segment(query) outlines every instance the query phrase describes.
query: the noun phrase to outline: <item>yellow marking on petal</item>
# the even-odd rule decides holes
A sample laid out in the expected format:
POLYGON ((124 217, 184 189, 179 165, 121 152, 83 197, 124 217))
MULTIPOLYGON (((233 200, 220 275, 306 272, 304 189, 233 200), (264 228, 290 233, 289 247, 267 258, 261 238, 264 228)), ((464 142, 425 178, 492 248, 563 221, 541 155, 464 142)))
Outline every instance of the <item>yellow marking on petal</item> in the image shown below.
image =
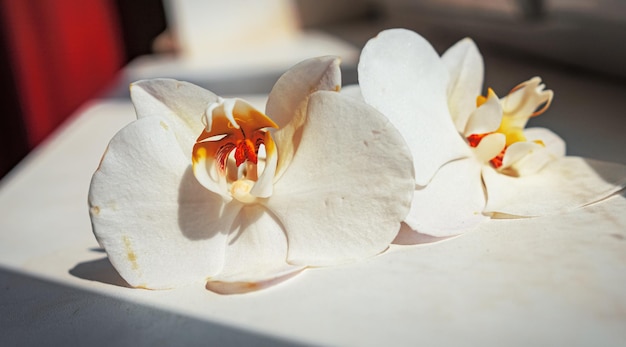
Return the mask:
POLYGON ((160 121, 160 126, 165 130, 169 130, 169 126, 163 121, 160 121))
POLYGON ((497 97, 496 93, 494 92, 492 88, 488 88, 488 92, 486 96, 480 95, 477 97, 476 102, 476 106, 479 107, 483 105, 489 98, 494 97, 498 98, 497 97))
POLYGON ((127 258, 131 263, 131 268, 134 270, 138 270, 139 266, 137 262, 137 257, 132 248, 130 240, 127 236, 123 236, 123 240, 127 254, 127 258))
POLYGON ((482 95, 478 95, 476 99, 476 107, 480 107, 481 106, 487 101, 487 97, 486 97, 482 95))
POLYGON ((545 143, 541 140, 534 140, 533 142, 543 147, 546 147, 545 143))
POLYGON ((194 150, 192 154, 192 161, 194 165, 201 161, 202 160, 206 159, 207 155, 207 150, 205 147, 199 146, 198 147, 194 146, 194 150))
POLYGON ((526 141, 526 138, 523 132, 523 128, 516 127, 511 124, 514 120, 509 117, 503 116, 500 126, 496 131, 496 132, 504 134, 506 137, 506 146, 509 146, 515 142, 526 141))

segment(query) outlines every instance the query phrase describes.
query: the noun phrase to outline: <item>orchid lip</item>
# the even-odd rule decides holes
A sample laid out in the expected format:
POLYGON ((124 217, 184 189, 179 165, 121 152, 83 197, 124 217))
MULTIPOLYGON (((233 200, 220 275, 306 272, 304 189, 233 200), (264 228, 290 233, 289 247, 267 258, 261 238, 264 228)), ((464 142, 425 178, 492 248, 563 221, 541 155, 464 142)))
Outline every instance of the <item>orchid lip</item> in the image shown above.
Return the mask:
MULTIPOLYGON (((271 119, 241 99, 220 99, 209 105, 203 115, 205 128, 197 139, 193 149, 193 165, 194 173, 199 182, 207 188, 224 196, 228 196, 244 203, 251 203, 257 200, 253 189, 261 175, 265 173, 269 156, 276 155, 271 136, 267 129, 278 127, 271 119), (268 150, 268 146, 273 150, 268 150)), ((267 173, 273 173, 273 169, 267 173)))

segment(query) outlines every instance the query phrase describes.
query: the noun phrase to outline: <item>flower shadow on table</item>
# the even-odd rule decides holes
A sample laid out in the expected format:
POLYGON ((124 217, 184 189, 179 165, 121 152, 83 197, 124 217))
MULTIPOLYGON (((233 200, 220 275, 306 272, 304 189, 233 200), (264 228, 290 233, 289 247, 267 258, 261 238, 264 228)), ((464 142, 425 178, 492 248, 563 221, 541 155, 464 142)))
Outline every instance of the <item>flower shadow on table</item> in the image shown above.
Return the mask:
MULTIPOLYGON (((130 286, 118 273, 110 262, 107 256, 103 258, 79 263, 69 270, 69 273, 73 276, 81 279, 100 282, 106 284, 130 288, 130 286)), ((105 252, 101 249, 92 249, 92 251, 99 252, 105 252)))
POLYGON ((444 237, 437 237, 425 234, 420 233, 413 230, 407 225, 404 223, 402 223, 398 234, 391 244, 398 245, 413 245, 434 243, 449 239, 458 235, 444 237))
MULTIPOLYGON (((89 346, 93 347, 110 346, 274 346, 281 347, 308 346, 302 342, 289 339, 286 333, 282 336, 272 335, 215 319, 200 318, 151 305, 141 304, 134 301, 62 284, 6 269, 0 266, 0 281, 2 285, 0 325, 2 332, 0 336, 0 346, 44 346, 48 345, 71 346, 89 346)), ((114 271, 106 258, 78 264, 71 272, 77 277, 86 270, 88 279, 95 277, 90 273, 99 273, 89 269, 103 270, 103 276, 93 279, 99 281, 111 275, 109 271, 114 271)))

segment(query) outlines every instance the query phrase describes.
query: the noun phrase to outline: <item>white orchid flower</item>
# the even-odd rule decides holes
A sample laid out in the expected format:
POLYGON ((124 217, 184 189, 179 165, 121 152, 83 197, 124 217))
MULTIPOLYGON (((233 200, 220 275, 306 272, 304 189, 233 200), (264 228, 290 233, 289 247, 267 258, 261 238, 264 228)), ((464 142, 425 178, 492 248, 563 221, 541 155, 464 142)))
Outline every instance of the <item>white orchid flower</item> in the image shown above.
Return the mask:
MULTIPOLYGON (((557 158, 565 156, 565 142, 557 135, 546 129, 535 128, 524 129, 529 119, 542 113, 548 108, 553 98, 552 90, 546 90, 539 77, 535 77, 519 85, 508 95, 500 100, 492 89, 488 90, 488 96, 478 96, 476 101, 477 107, 468 117, 462 133, 473 150, 476 159, 483 163, 490 162, 492 167, 503 173, 513 176, 522 176, 532 174, 540 170, 547 164, 557 158)), ((463 45, 468 44, 473 45, 472 41, 466 40, 451 49, 457 49, 463 45)), ((453 113, 453 118, 458 126, 463 126, 459 117, 455 118, 453 113)))
MULTIPOLYGON (((388 117, 398 128, 407 141, 414 157, 416 189, 410 212, 405 222, 413 229, 421 233, 442 237, 458 234, 471 229, 490 217, 505 215, 509 217, 524 217, 546 215, 576 208, 598 201, 622 189, 626 183, 626 172, 623 165, 600 162, 565 156, 565 145, 562 139, 547 129, 539 128, 524 129, 528 119, 545 111, 553 97, 553 92, 546 89, 537 76, 521 84, 502 100, 490 89, 486 97, 480 96, 483 82, 483 61, 478 49, 470 39, 465 39, 451 47, 441 58, 426 40, 412 31, 401 29, 383 31, 368 42, 362 52, 358 68, 361 97, 388 117)), ((349 94, 359 94, 353 88, 349 94)))
POLYGON ((303 61, 278 79, 269 97, 265 115, 241 99, 222 99, 210 92, 189 83, 166 79, 139 81, 130 87, 138 119, 121 130, 112 140, 92 180, 89 196, 90 213, 95 235, 115 268, 131 286, 155 289, 170 288, 199 281, 207 282, 207 288, 221 293, 233 293, 254 290, 285 279, 309 266, 324 266, 349 262, 382 253, 394 238, 409 208, 414 182, 410 151, 395 128, 375 109, 338 93, 340 82, 339 60, 333 56, 303 61))

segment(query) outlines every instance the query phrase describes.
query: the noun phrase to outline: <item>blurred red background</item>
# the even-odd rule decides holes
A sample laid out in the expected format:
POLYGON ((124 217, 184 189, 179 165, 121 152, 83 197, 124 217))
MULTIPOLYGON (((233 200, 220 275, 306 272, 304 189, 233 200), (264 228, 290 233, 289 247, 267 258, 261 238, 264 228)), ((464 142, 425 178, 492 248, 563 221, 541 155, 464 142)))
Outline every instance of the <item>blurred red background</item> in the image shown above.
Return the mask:
POLYGON ((2 89, 2 113, 0 117, 0 178, 30 151, 40 143, 85 101, 96 96, 114 81, 116 74, 125 63, 137 55, 150 53, 151 41, 166 28, 162 4, 160 0, 0 0, 0 26, 2 33, 0 40, 0 81, 2 89))

